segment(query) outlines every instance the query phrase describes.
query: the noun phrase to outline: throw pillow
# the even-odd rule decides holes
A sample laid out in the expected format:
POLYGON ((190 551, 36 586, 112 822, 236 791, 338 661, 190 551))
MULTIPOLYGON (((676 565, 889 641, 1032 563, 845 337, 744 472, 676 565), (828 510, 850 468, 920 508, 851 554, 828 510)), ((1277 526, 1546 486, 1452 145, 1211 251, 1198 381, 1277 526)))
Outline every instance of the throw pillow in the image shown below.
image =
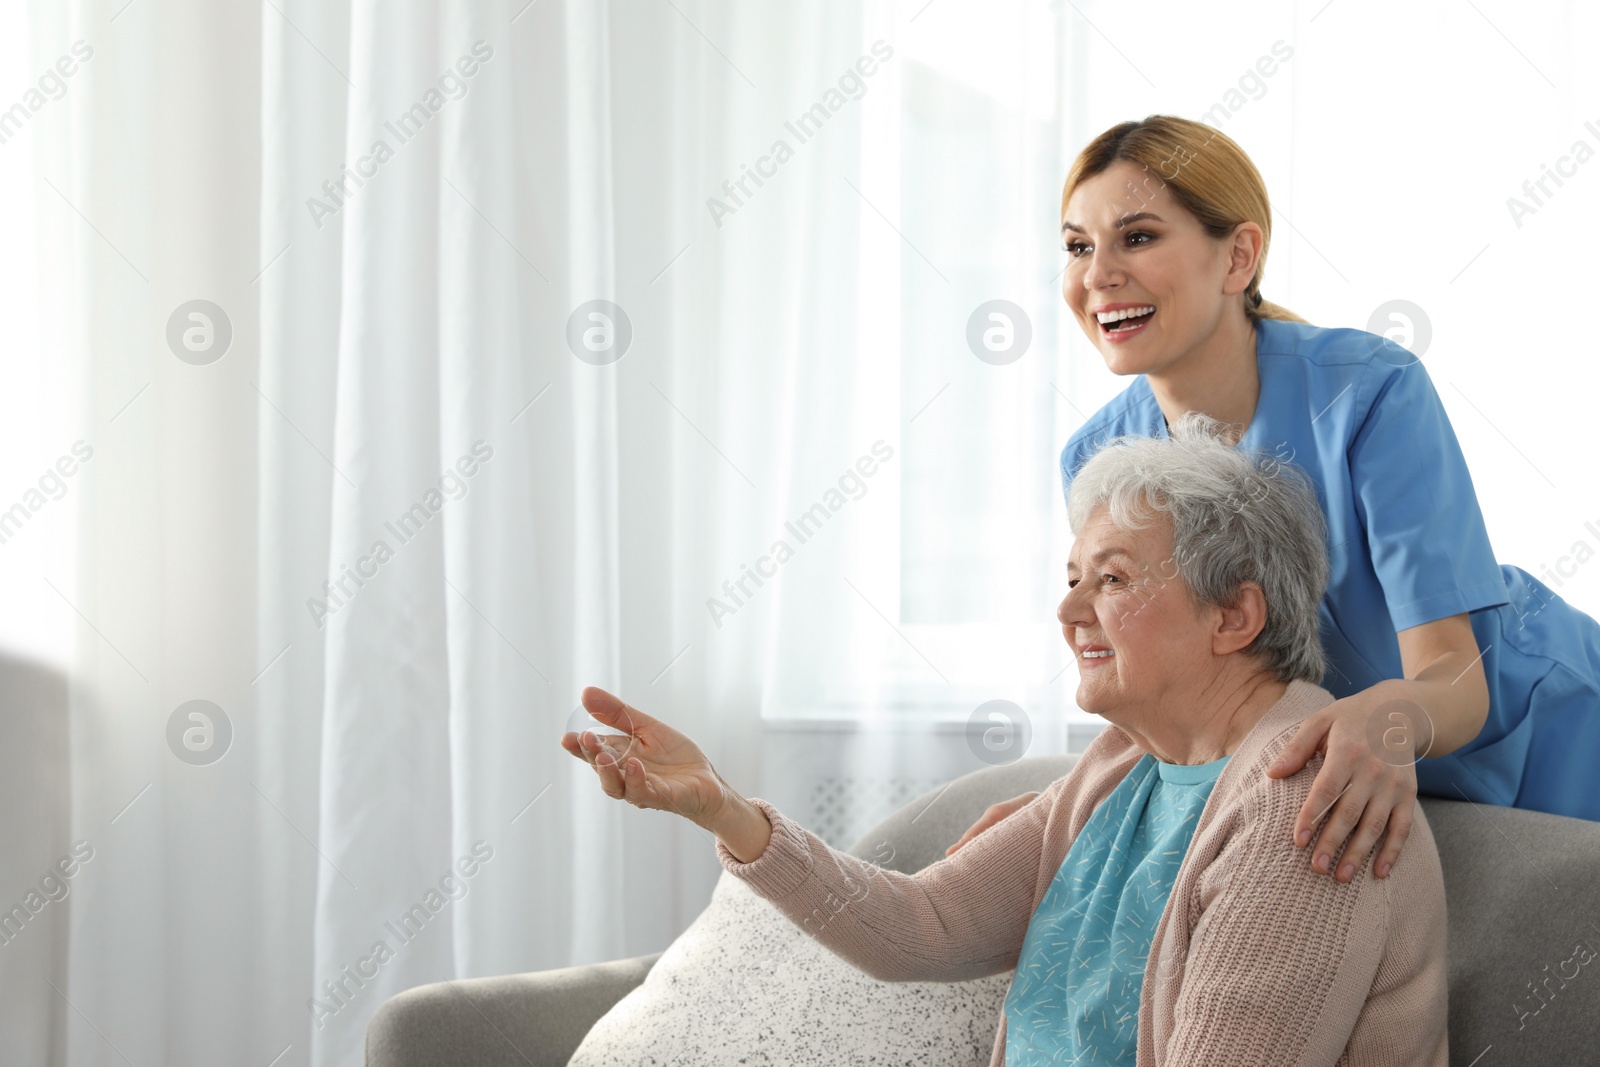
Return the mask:
POLYGON ((958 983, 882 982, 868 976, 817 942, 731 873, 723 871, 708 906, 658 960, 644 980, 594 1025, 569 1061, 569 1067, 631 1067, 693 1064, 701 1067, 864 1064, 927 1067, 988 1067, 1011 973, 958 983))

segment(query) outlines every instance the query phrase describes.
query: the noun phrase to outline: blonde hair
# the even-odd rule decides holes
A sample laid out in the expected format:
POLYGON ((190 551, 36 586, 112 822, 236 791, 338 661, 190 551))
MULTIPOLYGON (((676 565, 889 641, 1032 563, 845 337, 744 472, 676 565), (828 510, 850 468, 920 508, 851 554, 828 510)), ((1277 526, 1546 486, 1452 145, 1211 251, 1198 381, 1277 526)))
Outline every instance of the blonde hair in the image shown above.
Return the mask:
POLYGON ((1227 237, 1240 222, 1251 221, 1260 226, 1263 238, 1254 276, 1244 295, 1244 309, 1251 321, 1262 318, 1305 323, 1304 319, 1280 305, 1262 299, 1260 292, 1271 235, 1271 208, 1265 185, 1256 167, 1240 146, 1220 131, 1200 123, 1169 115, 1151 115, 1140 121, 1125 121, 1103 132, 1081 151, 1068 173, 1062 195, 1062 216, 1073 192, 1082 181, 1100 174, 1119 160, 1141 165, 1154 182, 1153 189, 1166 188, 1180 205, 1196 217, 1204 230, 1215 239, 1227 237))

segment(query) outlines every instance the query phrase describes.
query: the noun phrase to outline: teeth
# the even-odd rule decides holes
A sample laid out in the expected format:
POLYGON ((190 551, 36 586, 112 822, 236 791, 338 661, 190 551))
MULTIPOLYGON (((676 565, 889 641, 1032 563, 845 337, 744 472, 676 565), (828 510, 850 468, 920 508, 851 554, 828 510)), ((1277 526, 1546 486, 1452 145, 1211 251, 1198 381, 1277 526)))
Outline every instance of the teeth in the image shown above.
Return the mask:
POLYGON ((1125 318, 1151 313, 1156 309, 1152 306, 1147 305, 1139 307, 1097 313, 1097 319, 1101 325, 1119 321, 1125 318))
POLYGON ((1097 651, 1086 651, 1082 653, 1083 658, 1104 658, 1112 656, 1115 653, 1111 650, 1101 650, 1097 651))

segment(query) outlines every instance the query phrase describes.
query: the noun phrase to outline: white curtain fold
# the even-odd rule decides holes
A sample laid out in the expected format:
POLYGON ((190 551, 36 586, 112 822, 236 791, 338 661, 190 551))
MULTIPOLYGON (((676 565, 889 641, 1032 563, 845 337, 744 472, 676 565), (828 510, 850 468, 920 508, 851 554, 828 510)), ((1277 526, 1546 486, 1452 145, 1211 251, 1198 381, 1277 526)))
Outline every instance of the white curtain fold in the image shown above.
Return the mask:
MULTIPOLYGON (((1372 307, 1399 296, 1433 309, 1437 349, 1426 358, 1470 458, 1501 557, 1533 569, 1569 549, 1594 503, 1581 451, 1528 423, 1573 424, 1594 368, 1569 361, 1504 385, 1503 360, 1532 336, 1479 310, 1504 304, 1510 258, 1526 273, 1515 284, 1575 301, 1593 266, 1563 259, 1555 207, 1513 228, 1500 202, 1599 115, 1571 33, 1541 45, 1537 25, 1587 25, 1577 6, 1550 0, 1518 27, 1493 6, 1460 20, 1436 3, 1411 17, 1448 23, 1453 56, 1417 58, 1406 35, 1374 41, 1360 3, 1254 6, 1246 34, 1183 4, 1133 12, 1093 3, 743 5, 723 0, 271 0, 256 7, 183 0, 26 0, 28 60, 6 108, 82 41, 91 51, 0 148, 0 176, 27 169, 37 234, 0 248, 37 275, 38 338, 17 339, 0 405, 0 591, 12 605, 0 673, 8 701, 0 777, 12 826, 0 829, 0 908, 22 901, 80 843, 89 854, 0 949, 0 1044, 29 1064, 355 1065, 370 1014, 390 995, 424 982, 567 966, 661 950, 701 911, 720 872, 708 836, 683 820, 611 802, 557 738, 586 724, 578 693, 600 684, 693 737, 734 785, 809 820, 838 798, 829 837, 843 845, 909 794, 982 764, 964 719, 990 698, 1013 700, 1031 717, 1033 755, 1065 746, 1074 684, 1053 618, 1067 542, 1055 457, 1084 415, 1121 388, 1063 310, 1056 236, 1059 183, 1075 150, 1110 123, 1160 110, 1201 117, 1220 99, 1236 100, 1224 126, 1260 163, 1279 211, 1266 294, 1322 324, 1367 326, 1372 307), (1371 124, 1413 106, 1433 164, 1525 98, 1543 102, 1494 158, 1415 192, 1454 223, 1411 245, 1362 229, 1397 214, 1390 184, 1351 176, 1350 145, 1377 144, 1371 124), (1033 347, 1006 366, 978 359, 966 333, 975 307, 1000 298, 1024 309, 1033 347), (1369 48, 1372 68, 1419 62, 1462 93, 1462 115, 1437 114, 1437 86, 1351 85, 1344 57, 1369 48), (12 537, 4 511, 79 441, 93 451, 12 537), (1232 89, 1280 37, 1295 53, 1249 97, 1232 89), (1499 91, 1454 69, 1509 69, 1499 91), (1526 401, 1559 370, 1561 395, 1526 401)), ((1592 606, 1595 576, 1584 571, 1562 593, 1592 606)), ((1581 174, 1558 209, 1588 219, 1581 174)))
POLYGON ((26 1045, 43 1062, 356 1064, 369 1015, 390 995, 426 981, 569 965, 663 948, 704 905, 717 872, 709 836, 676 818, 621 809, 556 742, 585 719, 576 700, 584 684, 606 685, 691 734, 752 792, 761 791, 762 721, 787 576, 722 627, 705 605, 819 491, 816 471, 846 465, 870 443, 829 429, 852 408, 855 193, 858 128, 845 119, 720 227, 704 205, 863 51, 861 14, 840 9, 761 16, 723 5, 274 2, 248 14, 184 5, 32 9, 34 60, 83 35, 97 50, 60 123, 37 135, 38 169, 62 194, 39 212, 44 282, 82 303, 53 348, 78 374, 69 387, 96 456, 84 473, 76 561, 56 577, 75 637, 63 664, 70 715, 71 832, 96 848, 72 886, 69 937, 40 939, 26 1045), (226 722, 215 761, 172 747, 168 720, 191 699, 209 700, 226 722), (166 337, 175 308, 205 299, 206 330, 232 329, 227 350, 178 353, 166 337), (595 300, 628 348, 616 355, 577 350, 595 300))

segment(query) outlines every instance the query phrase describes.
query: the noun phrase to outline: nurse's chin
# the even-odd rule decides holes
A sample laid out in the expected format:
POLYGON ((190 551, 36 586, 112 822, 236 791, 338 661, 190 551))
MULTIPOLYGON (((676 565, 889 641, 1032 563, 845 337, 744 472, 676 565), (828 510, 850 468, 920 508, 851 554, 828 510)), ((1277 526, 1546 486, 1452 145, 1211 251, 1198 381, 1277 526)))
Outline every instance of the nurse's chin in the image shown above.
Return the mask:
POLYGON ((1131 376, 1158 371, 1166 365, 1168 361, 1163 353, 1153 353, 1148 351, 1130 352, 1124 347, 1103 342, 1096 345, 1109 371, 1119 376, 1131 376))

